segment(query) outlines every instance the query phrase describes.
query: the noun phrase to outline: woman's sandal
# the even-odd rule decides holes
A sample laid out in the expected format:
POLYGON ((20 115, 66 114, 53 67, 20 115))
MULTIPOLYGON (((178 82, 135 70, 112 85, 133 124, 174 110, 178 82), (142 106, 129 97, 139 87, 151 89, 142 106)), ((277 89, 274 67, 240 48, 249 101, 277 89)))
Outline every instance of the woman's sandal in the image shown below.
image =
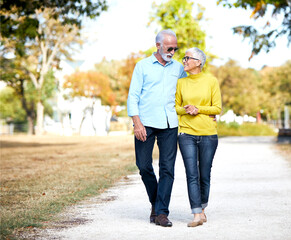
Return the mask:
POLYGON ((187 224, 189 225, 186 226, 191 227, 196 227, 200 225, 203 225, 203 220, 202 219, 198 221, 194 221, 187 224))
POLYGON ((201 219, 203 222, 207 222, 207 218, 204 212, 202 216, 200 214, 201 219))

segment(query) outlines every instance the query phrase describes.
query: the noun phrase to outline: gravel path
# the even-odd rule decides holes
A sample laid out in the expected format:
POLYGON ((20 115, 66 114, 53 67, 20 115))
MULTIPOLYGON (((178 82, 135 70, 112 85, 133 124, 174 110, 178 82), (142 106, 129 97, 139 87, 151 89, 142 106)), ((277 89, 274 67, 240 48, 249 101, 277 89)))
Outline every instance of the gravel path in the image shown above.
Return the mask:
POLYGON ((35 239, 89 240, 116 240, 181 239, 185 240, 190 239, 253 240, 284 240, 291 239, 291 161, 287 161, 277 154, 272 147, 274 138, 266 137, 230 137, 220 139, 212 170, 212 180, 210 200, 206 213, 208 218, 208 222, 196 228, 188 228, 187 223, 192 220, 188 201, 184 168, 180 154, 178 154, 176 165, 175 178, 170 206, 170 213, 169 218, 173 223, 173 228, 165 228, 149 223, 150 204, 148 202, 144 186, 138 174, 133 175, 126 178, 115 186, 99 196, 68 210, 66 216, 70 215, 70 221, 62 221, 63 227, 59 225, 53 228, 44 230, 34 235, 35 239))

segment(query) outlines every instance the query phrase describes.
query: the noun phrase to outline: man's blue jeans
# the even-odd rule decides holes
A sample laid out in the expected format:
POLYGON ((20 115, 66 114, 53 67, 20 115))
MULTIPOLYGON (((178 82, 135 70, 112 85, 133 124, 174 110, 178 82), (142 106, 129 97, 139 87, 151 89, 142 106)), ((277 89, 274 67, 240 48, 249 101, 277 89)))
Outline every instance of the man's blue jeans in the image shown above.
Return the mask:
POLYGON ((192 213, 201 213, 204 208, 208 205, 210 187, 211 169, 213 160, 217 147, 218 143, 218 139, 217 135, 201 136, 190 135, 185 133, 180 133, 178 137, 179 146, 183 159, 185 167, 187 180, 188 194, 190 204, 192 213))
POLYGON ((171 194, 174 178, 174 168, 177 151, 177 136, 178 128, 157 129, 149 127, 145 127, 147 134, 147 138, 145 142, 140 141, 135 137, 135 144, 136 164, 140 171, 141 178, 146 188, 150 203, 155 207, 156 215, 163 214, 169 215, 169 206, 171 194), (159 150, 159 180, 158 182, 155 174, 152 163, 153 161, 152 156, 155 140, 156 138, 159 150))

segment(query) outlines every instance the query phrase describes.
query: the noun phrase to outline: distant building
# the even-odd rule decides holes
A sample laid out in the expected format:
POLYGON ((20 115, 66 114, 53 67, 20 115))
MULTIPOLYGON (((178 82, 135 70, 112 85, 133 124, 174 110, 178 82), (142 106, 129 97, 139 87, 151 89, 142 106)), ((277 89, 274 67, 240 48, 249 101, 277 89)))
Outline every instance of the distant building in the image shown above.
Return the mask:
POLYGON ((251 116, 246 115, 242 116, 238 116, 235 114, 234 114, 233 110, 228 110, 225 114, 221 116, 217 116, 219 120, 226 123, 235 122, 239 124, 241 124, 245 122, 256 122, 256 118, 255 118, 251 116))
POLYGON ((71 62, 67 61, 62 61, 60 65, 61 69, 56 72, 55 76, 59 82, 59 91, 52 103, 53 109, 53 117, 51 118, 45 115, 44 126, 45 133, 50 133, 68 136, 75 134, 79 134, 83 136, 102 136, 107 135, 110 127, 111 110, 109 106, 102 106, 100 98, 94 101, 84 97, 76 97, 72 100, 66 100, 64 96, 66 92, 62 87, 65 80, 65 76, 72 74, 78 69, 81 71, 87 71, 89 68, 85 60, 71 62))

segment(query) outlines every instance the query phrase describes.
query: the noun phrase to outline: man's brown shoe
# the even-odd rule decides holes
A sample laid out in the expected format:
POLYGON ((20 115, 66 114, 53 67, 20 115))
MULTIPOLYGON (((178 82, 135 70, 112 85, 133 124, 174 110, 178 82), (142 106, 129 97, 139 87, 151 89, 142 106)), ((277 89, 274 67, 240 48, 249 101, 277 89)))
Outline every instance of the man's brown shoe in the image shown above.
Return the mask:
POLYGON ((168 215, 163 214, 159 214, 156 218, 155 221, 156 225, 159 225, 165 227, 172 227, 172 222, 170 221, 169 220, 167 216, 168 215))
POLYGON ((150 223, 155 223, 156 218, 157 216, 155 212, 155 209, 152 205, 152 208, 150 216, 150 223))

